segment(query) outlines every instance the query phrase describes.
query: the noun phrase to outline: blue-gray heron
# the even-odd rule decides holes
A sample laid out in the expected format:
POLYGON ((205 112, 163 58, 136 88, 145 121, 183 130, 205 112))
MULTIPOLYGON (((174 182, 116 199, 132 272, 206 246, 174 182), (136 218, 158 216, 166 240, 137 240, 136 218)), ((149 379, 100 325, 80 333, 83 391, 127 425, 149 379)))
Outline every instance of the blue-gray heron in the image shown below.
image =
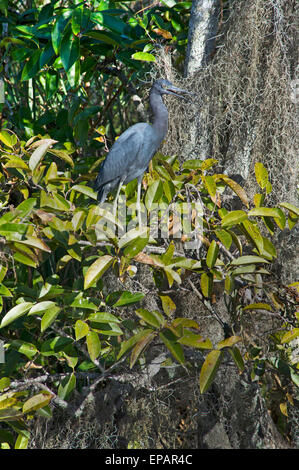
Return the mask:
POLYGON ((153 114, 153 123, 138 123, 130 127, 124 132, 120 136, 114 143, 101 167, 95 183, 95 188, 98 192, 98 200, 100 204, 105 201, 107 194, 117 187, 117 192, 114 203, 114 213, 116 213, 116 208, 117 202, 122 185, 128 183, 136 178, 138 182, 137 191, 137 207, 139 226, 141 228, 141 209, 140 202, 142 177, 155 153, 166 135, 168 127, 168 112, 161 95, 170 94, 183 98, 179 93, 193 94, 185 90, 176 87, 170 82, 164 79, 160 79, 155 81, 150 91, 149 99, 153 114))

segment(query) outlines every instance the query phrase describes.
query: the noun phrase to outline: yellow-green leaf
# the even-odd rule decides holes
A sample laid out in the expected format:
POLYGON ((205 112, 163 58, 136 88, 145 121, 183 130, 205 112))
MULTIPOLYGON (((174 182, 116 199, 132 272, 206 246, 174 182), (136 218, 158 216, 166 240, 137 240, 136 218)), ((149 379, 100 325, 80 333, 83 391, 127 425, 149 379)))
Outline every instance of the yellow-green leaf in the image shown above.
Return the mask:
POLYGON ((165 331, 159 333, 159 335, 161 339, 164 343, 167 348, 178 362, 183 365, 185 364, 185 359, 182 347, 181 346, 177 341, 177 338, 171 331, 167 330, 163 330, 165 331))
POLYGON ((52 139, 45 139, 45 141, 35 149, 31 156, 29 160, 29 167, 33 172, 35 169, 39 164, 47 152, 51 145, 52 145, 58 142, 52 139))
POLYGON ((17 449, 26 449, 28 445, 29 438, 28 437, 23 435, 24 434, 19 433, 17 438, 15 444, 14 448, 17 449))
POLYGON ((130 368, 132 368, 140 355, 149 344, 155 337, 157 333, 154 331, 148 331, 137 343, 134 347, 131 353, 130 362, 130 368))
POLYGON ((231 179, 227 176, 223 174, 219 175, 214 175, 221 178, 235 193, 246 206, 249 207, 249 204, 246 192, 245 191, 237 182, 231 179))
POLYGON ((86 336, 86 342, 89 355, 92 361, 95 361, 99 355, 101 350, 101 345, 98 334, 95 332, 91 330, 86 336))
POLYGON ((44 332, 55 320, 61 309, 59 308, 61 307, 54 306, 46 311, 42 318, 41 323, 41 332, 44 332))
POLYGON ((244 360, 243 359, 239 349, 237 349, 239 348, 235 346, 233 347, 228 348, 228 350, 232 357, 240 372, 243 372, 245 368, 244 360))
POLYGON ((104 273, 111 265, 113 261, 113 257, 109 255, 104 255, 96 260, 88 269, 84 277, 84 289, 87 289, 97 282, 104 273))
POLYGON ((284 203, 279 203, 279 205, 292 212, 295 214, 299 217, 299 208, 295 206, 294 205, 289 203, 283 202, 284 203))
POLYGON ((121 345, 120 350, 117 357, 117 360, 121 358, 124 354, 134 346, 138 341, 149 333, 154 331, 151 329, 146 329, 137 333, 133 336, 127 340, 122 342, 121 345))
POLYGON ((53 397, 53 394, 50 393, 46 391, 43 391, 35 395, 27 400, 24 404, 22 409, 24 414, 25 413, 29 413, 33 411, 48 405, 53 397))
POLYGON ((78 340, 84 337, 88 334, 89 330, 89 327, 87 323, 81 320, 77 320, 75 324, 75 334, 76 340, 78 340))
POLYGON ((222 356, 222 351, 218 350, 212 350, 207 356, 201 369, 199 382, 200 388, 201 393, 205 393, 208 389, 213 381, 220 364, 222 356))
POLYGON ((242 338, 238 336, 232 336, 228 338, 227 338, 224 340, 220 341, 217 345, 217 349, 219 349, 219 350, 226 347, 230 347, 234 346, 234 345, 242 340, 242 338))
POLYGON ((211 275, 207 273, 203 273, 201 276, 200 283, 202 292, 205 297, 210 297, 212 293, 213 281, 213 279, 211 275))
POLYGON ((17 305, 8 311, 1 321, 0 328, 2 328, 6 326, 18 318, 22 316, 28 312, 34 303, 30 302, 21 302, 23 303, 17 305))
POLYGON ((295 328, 290 331, 286 332, 281 339, 281 343, 287 343, 291 341, 297 337, 299 336, 299 328, 295 328))
POLYGON ((159 328, 164 322, 159 318, 157 314, 155 315, 154 313, 142 308, 138 309, 136 311, 137 316, 143 320, 150 325, 156 327, 154 328, 159 328))
POLYGON ((266 186, 268 182, 268 172, 267 170, 262 163, 258 162, 255 165, 255 174, 257 182, 261 188, 262 189, 264 189, 266 186))
POLYGON ((176 306, 172 299, 168 296, 164 295, 160 295, 160 298, 162 302, 162 307, 164 312, 168 317, 174 314, 176 310, 176 306))
POLYGON ((241 256, 237 258, 231 262, 231 265, 240 265, 256 263, 268 263, 268 261, 258 256, 252 255, 244 255, 246 256, 241 256))
POLYGON ((225 215, 222 219, 221 223, 222 227, 228 227, 233 226, 237 224, 239 224, 248 218, 247 213, 241 210, 235 210, 237 211, 232 211, 225 215))
POLYGON ((195 334, 190 332, 191 333, 185 333, 180 339, 176 340, 181 344, 195 348, 202 349, 210 349, 214 348, 209 338, 205 339, 200 335, 195 334))
POLYGON ((264 303, 253 303, 244 307, 243 310, 263 310, 272 311, 272 307, 268 304, 264 303))
POLYGON ((206 262, 208 267, 211 268, 215 265, 219 251, 219 247, 214 239, 212 241, 209 247, 206 258, 206 262))

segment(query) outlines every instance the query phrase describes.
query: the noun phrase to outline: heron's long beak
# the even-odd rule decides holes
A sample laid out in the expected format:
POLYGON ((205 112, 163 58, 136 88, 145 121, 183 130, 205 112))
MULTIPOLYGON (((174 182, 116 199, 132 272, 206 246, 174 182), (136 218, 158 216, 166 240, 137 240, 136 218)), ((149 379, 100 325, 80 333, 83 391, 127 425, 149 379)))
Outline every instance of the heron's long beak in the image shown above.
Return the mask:
POLYGON ((166 94, 172 94, 181 98, 185 100, 187 100, 186 97, 182 96, 181 93, 183 94, 194 95, 194 94, 186 90, 178 88, 179 87, 172 86, 165 89, 165 91, 166 94))

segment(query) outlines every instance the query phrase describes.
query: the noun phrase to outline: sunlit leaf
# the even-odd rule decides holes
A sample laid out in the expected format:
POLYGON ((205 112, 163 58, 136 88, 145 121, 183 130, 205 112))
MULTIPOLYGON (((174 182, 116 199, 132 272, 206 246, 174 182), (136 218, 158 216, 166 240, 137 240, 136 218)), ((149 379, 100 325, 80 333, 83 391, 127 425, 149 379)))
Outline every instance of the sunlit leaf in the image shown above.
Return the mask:
POLYGON ((0 326, 0 328, 2 328, 6 326, 18 318, 24 315, 29 311, 33 304, 32 302, 23 302, 10 309, 2 319, 0 326))
POLYGON ((113 257, 109 255, 104 255, 96 260, 88 269, 84 277, 84 289, 87 289, 97 282, 104 273, 111 265, 113 261, 113 257))
POLYGON ((29 413, 33 411, 43 407, 49 404, 54 395, 46 391, 43 391, 35 395, 27 400, 24 404, 22 409, 24 414, 25 413, 29 413))
POLYGON ((96 360, 99 355, 101 351, 101 345, 98 334, 94 331, 90 330, 86 336, 86 340, 87 348, 89 355, 92 361, 96 360))
POLYGON ((222 351, 218 350, 212 350, 207 356, 201 369, 199 382, 200 388, 201 393, 205 393, 209 388, 213 381, 220 364, 222 356, 222 351))

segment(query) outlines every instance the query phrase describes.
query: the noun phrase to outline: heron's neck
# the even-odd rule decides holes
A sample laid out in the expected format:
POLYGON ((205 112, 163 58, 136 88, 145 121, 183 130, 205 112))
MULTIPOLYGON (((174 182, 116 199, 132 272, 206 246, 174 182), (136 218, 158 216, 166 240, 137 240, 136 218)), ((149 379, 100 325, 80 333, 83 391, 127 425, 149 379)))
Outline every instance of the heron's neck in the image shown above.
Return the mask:
POLYGON ((165 136, 167 132, 168 126, 168 112, 166 107, 160 94, 155 92, 153 89, 150 94, 150 103, 153 113, 153 127, 155 128, 156 134, 159 138, 162 141, 165 136))

